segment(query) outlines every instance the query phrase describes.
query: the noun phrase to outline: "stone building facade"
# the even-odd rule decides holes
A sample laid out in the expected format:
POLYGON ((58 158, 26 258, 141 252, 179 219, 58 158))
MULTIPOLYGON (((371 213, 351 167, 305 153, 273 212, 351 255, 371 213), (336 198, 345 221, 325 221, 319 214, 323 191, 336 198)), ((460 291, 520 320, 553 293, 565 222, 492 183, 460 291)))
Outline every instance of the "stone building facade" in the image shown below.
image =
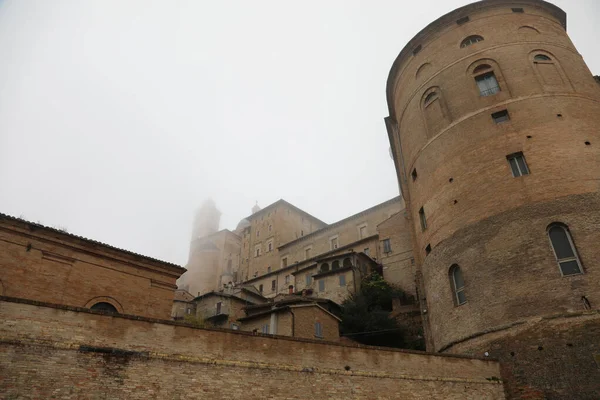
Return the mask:
POLYGON ((0 295, 66 305, 155 318, 168 319, 171 313, 176 281, 185 270, 179 266, 123 250, 59 230, 5 215, 0 213, 0 295))
POLYGON ((600 87, 566 33, 566 15, 560 8, 540 0, 486 0, 459 8, 431 23, 410 41, 395 60, 388 79, 387 94, 390 116, 385 119, 400 186, 406 204, 416 269, 415 279, 420 292, 428 349, 433 351, 494 356, 502 360, 509 398, 598 398, 600 373, 596 359, 600 353, 600 316, 596 310, 600 299, 599 241, 600 237, 600 152, 596 143, 600 141, 600 87))

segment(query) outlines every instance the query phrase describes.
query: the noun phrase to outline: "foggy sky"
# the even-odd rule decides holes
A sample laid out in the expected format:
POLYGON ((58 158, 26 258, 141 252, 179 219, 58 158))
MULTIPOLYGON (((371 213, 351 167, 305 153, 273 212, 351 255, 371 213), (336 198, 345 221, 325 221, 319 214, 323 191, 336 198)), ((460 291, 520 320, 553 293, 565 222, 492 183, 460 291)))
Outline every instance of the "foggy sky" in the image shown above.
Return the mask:
MULTIPOLYGON (((0 212, 36 221, 126 249, 185 266, 194 211, 206 197, 213 197, 222 213, 221 228, 234 229, 238 221, 249 214, 256 200, 263 207, 281 198, 330 223, 398 195, 398 189, 383 118, 387 116, 385 84, 392 62, 406 43, 428 23, 469 1, 448 0, 426 1, 246 1, 0 0, 0 212)), ((562 0, 553 2, 567 12, 569 34, 593 73, 600 74, 599 36, 600 2, 596 0, 562 0)))

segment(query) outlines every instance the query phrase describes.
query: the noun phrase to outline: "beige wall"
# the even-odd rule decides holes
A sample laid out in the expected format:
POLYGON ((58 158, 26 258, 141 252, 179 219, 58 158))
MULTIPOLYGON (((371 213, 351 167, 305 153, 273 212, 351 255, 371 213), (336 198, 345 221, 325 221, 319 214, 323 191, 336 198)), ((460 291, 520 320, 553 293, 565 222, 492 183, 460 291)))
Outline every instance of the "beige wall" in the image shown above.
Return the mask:
POLYGON ((121 313, 168 319, 171 314, 176 280, 184 270, 180 267, 125 252, 26 222, 0 217, 0 285, 3 295, 82 307, 89 307, 99 302, 106 302, 111 304, 121 313))
POLYGON ((415 269, 414 260, 412 252, 411 233, 411 228, 409 222, 403 212, 398 212, 378 225, 380 253, 380 261, 383 265, 383 276, 386 281, 399 287, 408 294, 416 296, 415 269), (390 252, 384 252, 384 241, 389 239, 391 248, 390 252))
POLYGON ((339 321, 334 317, 316 305, 312 305, 310 306, 299 306, 293 308, 295 324, 294 325, 294 337, 301 338, 321 340, 332 341, 339 341, 339 321), (315 325, 318 321, 322 327, 322 337, 317 337, 315 334, 315 325))
POLYGON ((0 383, 0 391, 8 397, 50 398, 60 393, 76 398, 146 399, 150 396, 160 399, 196 399, 200 391, 204 397, 216 399, 246 398, 250 400, 265 398, 265 392, 271 399, 304 398, 308 392, 314 397, 336 400, 347 399, 351 392, 353 400, 410 398, 417 400, 437 398, 450 399, 504 399, 503 386, 490 378, 500 376, 499 364, 493 361, 418 353, 389 349, 363 348, 312 340, 254 335, 243 332, 196 329, 172 322, 160 323, 150 320, 116 317, 24 304, 2 302, 0 309, 0 337, 0 367, 5 372, 0 383), (111 354, 99 353, 95 349, 108 347, 122 350, 111 354), (180 379, 191 372, 194 379, 180 379))

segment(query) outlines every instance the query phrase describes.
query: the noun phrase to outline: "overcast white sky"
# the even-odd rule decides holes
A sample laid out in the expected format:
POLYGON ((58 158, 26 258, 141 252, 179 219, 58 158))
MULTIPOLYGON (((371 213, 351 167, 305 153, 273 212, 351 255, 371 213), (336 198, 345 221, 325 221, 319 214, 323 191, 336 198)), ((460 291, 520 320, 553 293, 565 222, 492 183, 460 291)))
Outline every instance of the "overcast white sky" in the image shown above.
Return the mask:
MULTIPOLYGON (((387 114, 385 84, 391 64, 408 40, 434 19, 469 2, 456 0, 404 1, 311 0, 307 1, 234 1, 0 0, 0 212, 66 228, 70 232, 168 261, 185 265, 194 210, 207 197, 212 196, 223 214, 220 227, 233 229, 257 201, 264 207, 281 197, 327 222, 333 222, 399 194, 383 119, 387 114)), ((554 2, 568 13, 568 31, 594 74, 600 74, 600 54, 596 40, 600 35, 600 0, 562 0, 554 2)))

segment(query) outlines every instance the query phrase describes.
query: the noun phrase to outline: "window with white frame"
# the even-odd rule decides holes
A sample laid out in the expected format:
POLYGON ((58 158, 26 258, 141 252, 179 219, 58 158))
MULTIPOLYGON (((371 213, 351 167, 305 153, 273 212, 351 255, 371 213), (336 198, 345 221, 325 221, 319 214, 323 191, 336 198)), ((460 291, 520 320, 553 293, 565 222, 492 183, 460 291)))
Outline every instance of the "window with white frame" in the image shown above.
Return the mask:
POLYGON ((323 338, 323 328, 321 322, 316 322, 315 325, 315 337, 319 338, 323 338))
POLYGON ((562 275, 565 276, 581 274, 583 271, 573 240, 568 229, 565 224, 555 223, 548 226, 548 235, 558 264, 562 275))
POLYGON ((519 153, 514 153, 507 156, 506 157, 510 165, 513 177, 518 177, 529 174, 529 170, 526 162, 525 157, 522 152, 517 152, 519 153))
POLYGON ((384 253, 389 253, 392 251, 391 246, 391 244, 390 239, 384 239, 383 242, 383 249, 384 253))
POLYGON ((459 266, 455 264, 451 267, 449 271, 450 281, 454 297, 454 301, 456 306, 466 303, 465 286, 463 277, 462 272, 459 266))

